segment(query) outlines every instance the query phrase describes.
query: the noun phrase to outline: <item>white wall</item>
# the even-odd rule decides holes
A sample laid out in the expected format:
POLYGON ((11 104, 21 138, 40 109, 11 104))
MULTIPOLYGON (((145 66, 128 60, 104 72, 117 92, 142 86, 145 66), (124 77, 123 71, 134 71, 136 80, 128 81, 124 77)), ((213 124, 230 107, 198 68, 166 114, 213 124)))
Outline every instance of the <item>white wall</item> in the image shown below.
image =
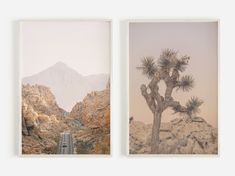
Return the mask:
POLYGON ((0 0, 0 78, 1 82, 0 91, 0 175, 29 175, 40 176, 44 174, 63 175, 73 174, 74 175, 146 175, 192 175, 221 175, 226 173, 230 175, 235 174, 234 166, 235 146, 234 136, 235 132, 235 127, 234 106, 233 99, 235 96, 234 66, 235 62, 234 48, 235 34, 235 15, 233 1, 199 0, 195 1, 185 0, 158 0, 132 0, 93 0, 37 0, 0 0), (220 18, 221 27, 220 80, 220 106, 219 121, 220 153, 219 157, 149 157, 145 158, 137 157, 127 157, 123 154, 125 149, 125 130, 123 130, 125 119, 125 86, 123 82, 125 75, 122 70, 125 66, 124 55, 119 53, 119 34, 120 30, 119 25, 119 20, 138 17, 151 18, 188 18, 192 17, 197 18, 205 17, 220 18), (93 157, 85 158, 21 158, 16 156, 17 136, 18 127, 17 120, 19 118, 16 106, 18 104, 17 93, 18 86, 17 84, 18 62, 16 58, 17 53, 14 50, 16 43, 14 38, 13 21, 20 19, 39 19, 54 18, 67 19, 84 18, 82 17, 109 18, 113 18, 113 77, 115 81, 113 83, 113 115, 112 119, 113 135, 113 153, 112 157, 100 158, 93 157))

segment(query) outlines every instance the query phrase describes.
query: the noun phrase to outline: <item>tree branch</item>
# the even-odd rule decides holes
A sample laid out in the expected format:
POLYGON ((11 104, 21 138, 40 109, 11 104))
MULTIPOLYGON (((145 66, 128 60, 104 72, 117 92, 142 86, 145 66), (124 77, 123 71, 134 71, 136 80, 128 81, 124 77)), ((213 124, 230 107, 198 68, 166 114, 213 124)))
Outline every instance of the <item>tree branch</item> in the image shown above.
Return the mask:
POLYGON ((148 105, 148 106, 152 112, 153 113, 154 113, 157 107, 157 106, 154 99, 153 95, 152 95, 148 93, 147 94, 147 89, 146 85, 142 84, 140 89, 141 89, 142 96, 144 97, 148 105))
POLYGON ((187 108, 183 106, 177 101, 174 101, 173 99, 169 101, 165 101, 164 104, 164 110, 168 108, 168 107, 172 107, 174 109, 178 111, 176 112, 187 113, 187 108))
POLYGON ((169 78, 165 81, 166 87, 165 96, 165 100, 169 100, 168 101, 172 99, 172 94, 173 90, 176 86, 177 82, 179 78, 179 73, 177 69, 174 69, 172 72, 171 77, 169 74, 169 78))
POLYGON ((179 72, 177 69, 174 69, 172 72, 171 77, 171 82, 172 80, 175 84, 179 79, 179 75, 180 77, 179 72))
POLYGON ((151 92, 152 94, 153 92, 154 97, 156 100, 159 107, 162 106, 162 98, 158 91, 159 90, 159 86, 158 85, 159 79, 156 77, 154 77, 151 81, 148 86, 150 88, 151 92))
POLYGON ((169 70, 161 70, 160 76, 161 74, 161 79, 163 79, 165 83, 169 81, 170 81, 170 77, 169 70))

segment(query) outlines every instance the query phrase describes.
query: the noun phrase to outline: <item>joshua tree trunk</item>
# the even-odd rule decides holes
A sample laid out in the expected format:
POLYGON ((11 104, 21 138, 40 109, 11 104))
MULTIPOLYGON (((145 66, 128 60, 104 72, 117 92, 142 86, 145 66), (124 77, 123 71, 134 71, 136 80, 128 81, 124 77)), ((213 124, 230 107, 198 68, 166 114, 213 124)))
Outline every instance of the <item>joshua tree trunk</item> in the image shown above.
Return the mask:
POLYGON ((162 112, 157 112, 157 110, 154 114, 154 117, 152 129, 151 147, 151 153, 154 154, 158 153, 159 151, 160 136, 160 132, 161 118, 162 112))

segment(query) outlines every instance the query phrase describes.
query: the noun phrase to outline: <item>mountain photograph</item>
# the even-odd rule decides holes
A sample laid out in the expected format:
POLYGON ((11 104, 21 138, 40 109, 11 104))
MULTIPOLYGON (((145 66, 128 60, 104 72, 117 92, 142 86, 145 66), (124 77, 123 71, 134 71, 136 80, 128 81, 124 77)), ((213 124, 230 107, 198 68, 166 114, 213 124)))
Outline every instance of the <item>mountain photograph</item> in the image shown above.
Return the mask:
POLYGON ((129 104, 130 108, 129 113, 129 155, 157 155, 161 154, 194 155, 218 155, 218 59, 218 22, 176 22, 133 22, 129 23, 129 104))
POLYGON ((25 21, 20 23, 20 39, 21 43, 20 50, 22 66, 21 87, 21 149, 20 154, 25 155, 110 155, 110 21, 25 21))

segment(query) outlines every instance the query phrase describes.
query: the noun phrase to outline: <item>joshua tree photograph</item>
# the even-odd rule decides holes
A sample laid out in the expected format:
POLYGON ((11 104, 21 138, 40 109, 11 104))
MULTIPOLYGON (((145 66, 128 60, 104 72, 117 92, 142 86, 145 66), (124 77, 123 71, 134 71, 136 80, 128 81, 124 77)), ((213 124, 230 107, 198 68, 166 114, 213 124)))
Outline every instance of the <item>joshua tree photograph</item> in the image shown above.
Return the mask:
POLYGON ((176 22, 130 22, 129 25, 129 154, 218 154, 218 85, 218 21, 198 22, 176 22))
POLYGON ((55 21, 49 20, 37 20, 33 21, 27 20, 19 22, 19 35, 20 39, 19 50, 21 66, 21 112, 20 123, 21 129, 20 142, 20 154, 25 155, 66 155, 99 154, 106 155, 110 154, 110 50, 110 21, 100 20, 59 20, 55 21))

